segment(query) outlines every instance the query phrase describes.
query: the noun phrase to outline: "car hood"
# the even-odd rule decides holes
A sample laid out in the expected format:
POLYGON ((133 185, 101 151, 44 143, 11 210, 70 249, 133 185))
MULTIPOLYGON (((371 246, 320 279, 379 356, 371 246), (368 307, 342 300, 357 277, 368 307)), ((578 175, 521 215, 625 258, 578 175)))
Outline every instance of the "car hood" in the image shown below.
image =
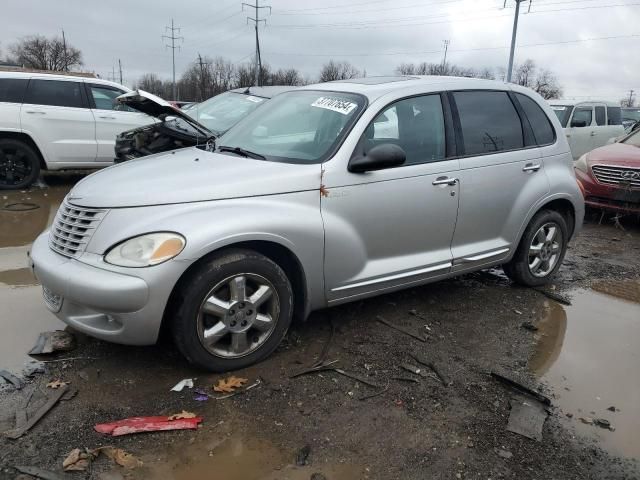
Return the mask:
POLYGON ((66 199, 71 203, 78 206, 97 208, 114 208, 172 204, 271 195, 320 189, 321 164, 303 165, 250 159, 234 155, 206 152, 194 147, 132 160, 99 171, 78 182, 66 199))
POLYGON ((640 168, 640 148, 629 144, 619 143, 615 143, 595 149, 587 155, 587 163, 589 167, 597 164, 604 164, 613 166, 632 167, 640 168))
POLYGON ((209 136, 213 136, 213 133, 206 127, 198 122, 183 111, 173 106, 168 102, 152 94, 142 90, 135 90, 121 95, 116 98, 117 102, 153 117, 163 120, 168 117, 177 117, 183 120, 209 136))

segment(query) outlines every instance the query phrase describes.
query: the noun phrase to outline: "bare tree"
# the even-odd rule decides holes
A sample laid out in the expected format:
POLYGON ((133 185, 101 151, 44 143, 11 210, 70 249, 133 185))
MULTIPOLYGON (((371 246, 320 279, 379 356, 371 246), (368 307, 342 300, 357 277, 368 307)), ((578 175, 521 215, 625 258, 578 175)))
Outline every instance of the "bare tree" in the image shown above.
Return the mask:
POLYGON ((534 61, 528 58, 524 63, 516 67, 515 74, 514 83, 530 88, 538 93, 545 99, 552 99, 562 97, 563 90, 554 74, 549 69, 538 69, 534 61))
POLYGON ((25 37, 11 47, 11 52, 15 58, 16 62, 28 68, 56 71, 69 71, 69 69, 83 65, 82 55, 80 50, 65 43, 60 37, 49 38, 39 35, 25 37))
POLYGON ((324 64, 321 70, 319 80, 321 82, 325 82, 355 78, 359 76, 360 74, 359 70, 350 63, 345 61, 341 62, 336 62, 331 59, 328 63, 324 64))
POLYGON ((396 68, 396 73, 403 75, 430 75, 453 76, 468 77, 489 78, 493 79, 494 77, 492 71, 487 68, 477 71, 471 68, 462 67, 454 64, 446 63, 432 63, 422 62, 417 64, 409 63, 403 63, 396 68))
POLYGON ((140 89, 146 91, 155 95, 163 96, 164 94, 163 81, 156 74, 152 73, 148 73, 142 75, 134 87, 136 89, 140 89))

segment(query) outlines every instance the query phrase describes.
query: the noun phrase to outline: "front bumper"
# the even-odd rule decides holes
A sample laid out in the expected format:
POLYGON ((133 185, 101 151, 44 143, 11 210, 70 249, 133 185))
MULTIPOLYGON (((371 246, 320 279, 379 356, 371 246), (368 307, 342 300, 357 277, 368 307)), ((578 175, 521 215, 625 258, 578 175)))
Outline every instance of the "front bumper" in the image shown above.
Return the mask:
POLYGON ((182 270, 182 266, 165 268, 148 271, 151 269, 128 269, 127 273, 103 269, 77 260, 64 257, 51 250, 48 243, 48 230, 38 237, 34 243, 30 254, 33 271, 45 290, 46 298, 45 305, 61 320, 80 332, 111 342, 134 345, 147 345, 156 343, 168 297, 182 270), (52 294, 61 297, 61 305, 54 305, 50 300, 52 294))
POLYGON ((599 183, 590 175, 576 168, 575 173, 584 195, 586 205, 595 208, 624 213, 640 213, 640 191, 628 189, 611 185, 604 185, 599 183))

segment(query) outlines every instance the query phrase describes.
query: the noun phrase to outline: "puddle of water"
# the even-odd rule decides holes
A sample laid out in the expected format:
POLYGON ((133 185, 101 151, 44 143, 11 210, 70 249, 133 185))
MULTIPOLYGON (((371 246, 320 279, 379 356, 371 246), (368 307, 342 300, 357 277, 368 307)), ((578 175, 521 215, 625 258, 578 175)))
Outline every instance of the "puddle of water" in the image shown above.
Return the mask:
POLYGON ((34 344, 40 332, 64 328, 64 324, 58 320, 45 308, 41 295, 41 290, 28 265, 27 253, 32 242, 52 221, 61 202, 72 185, 61 185, 50 188, 33 190, 25 192, 3 192, 0 196, 0 340, 0 369, 5 369, 19 374, 24 364, 29 358, 26 354, 34 344), (38 205, 37 209, 25 211, 8 211, 2 208, 8 204, 26 202, 38 205))
POLYGON ((231 437, 226 439, 219 439, 194 445, 187 449, 167 454, 166 458, 159 462, 153 457, 142 458, 145 466, 133 472, 134 479, 190 480, 197 479, 218 480, 308 480, 314 472, 319 472, 333 480, 351 480, 363 477, 363 468, 351 465, 318 465, 299 467, 291 465, 293 454, 286 454, 268 441, 252 438, 231 437))
POLYGON ((538 322, 537 345, 529 363, 529 369, 544 383, 552 387, 557 397, 554 402, 565 413, 573 413, 573 419, 564 419, 575 427, 578 434, 597 440, 602 447, 613 454, 625 457, 640 458, 640 443, 636 440, 640 427, 640 385, 638 373, 640 369, 640 282, 636 281, 600 283, 594 286, 594 290, 577 292, 573 297, 572 306, 564 307, 554 302, 547 302, 543 318, 538 322), (604 418, 616 427, 614 432, 580 422, 579 417, 604 418), (621 411, 612 412, 607 409, 613 405, 621 411))

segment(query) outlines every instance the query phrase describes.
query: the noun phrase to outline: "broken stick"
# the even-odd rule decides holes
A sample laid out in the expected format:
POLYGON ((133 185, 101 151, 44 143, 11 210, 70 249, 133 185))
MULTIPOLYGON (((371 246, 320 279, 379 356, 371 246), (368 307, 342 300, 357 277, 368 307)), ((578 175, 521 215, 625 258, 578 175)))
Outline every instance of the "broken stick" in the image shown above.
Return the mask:
POLYGON ((400 326, 394 324, 388 321, 381 316, 377 316, 376 319, 381 323, 389 327, 407 335, 424 343, 426 343, 427 339, 400 326))

